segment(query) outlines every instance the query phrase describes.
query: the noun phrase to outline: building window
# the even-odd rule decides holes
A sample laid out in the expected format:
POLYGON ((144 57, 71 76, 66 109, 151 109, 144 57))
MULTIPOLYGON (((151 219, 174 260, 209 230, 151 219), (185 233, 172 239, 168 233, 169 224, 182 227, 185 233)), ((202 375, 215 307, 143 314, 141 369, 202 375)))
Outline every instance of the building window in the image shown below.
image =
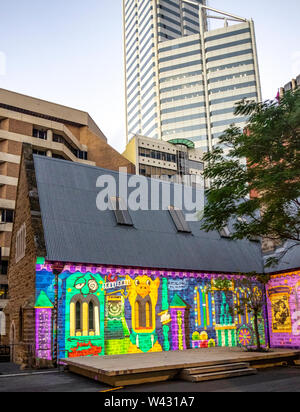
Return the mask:
POLYGON ((95 332, 95 327, 94 310, 94 304, 91 300, 89 303, 89 334, 90 334, 95 332))
POLYGON ((46 151, 44 151, 33 149, 33 154, 42 156, 46 156, 46 154, 47 156, 46 151))
POLYGON ((0 285, 0 300, 4 300, 8 299, 8 285, 0 285))
POLYGON ((152 327, 152 307, 150 299, 146 302, 141 301, 143 300, 138 301, 138 299, 135 303, 134 310, 135 310, 134 325, 135 329, 138 330, 151 329, 152 327))
POLYGON ((77 157, 80 159, 87 160, 87 152, 78 150, 77 153, 77 157))
POLYGON ((0 223, 13 223, 14 213, 14 211, 13 210, 3 209, 0 212, 0 223))
POLYGON ((81 302, 78 301, 76 304, 75 320, 76 328, 76 335, 77 333, 77 332, 81 332, 81 302))
POLYGON ((75 148, 62 136, 57 134, 53 134, 53 142, 59 143, 62 144, 68 148, 74 156, 80 159, 87 160, 87 152, 79 150, 75 148))
POLYGON ((1 260, 0 263, 0 274, 3 275, 7 275, 8 271, 8 261, 6 260, 1 260))
POLYGON ((176 210, 174 206, 169 206, 169 211, 175 225, 179 233, 180 232, 191 233, 191 230, 188 224, 185 219, 185 217, 182 211, 182 210, 177 209, 176 210))
POLYGON ((112 208, 114 211, 117 223, 120 225, 133 226, 133 223, 131 217, 123 199, 119 197, 111 197, 112 208))
POLYGON ((76 297, 70 303, 70 337, 93 336, 99 336, 100 334, 99 304, 99 303, 96 299, 86 300, 80 298, 76 297))
POLYGON ((139 172, 140 175, 145 176, 146 176, 146 168, 145 167, 140 165, 139 172))
POLYGON ((146 158, 153 158, 151 159, 166 161, 176 163, 176 155, 162 152, 161 151, 146 149, 148 148, 141 148, 140 146, 139 151, 139 156, 146 158))
POLYGON ((17 264, 25 255, 26 247, 26 224, 24 223, 21 227, 17 233, 16 240, 16 249, 15 258, 17 264))
POLYGON ((43 130, 35 129, 33 129, 33 137, 38 138, 43 140, 47 140, 47 131, 43 130))
POLYGON ((52 154, 52 158, 57 159, 63 160, 67 160, 69 159, 65 159, 65 157, 61 155, 54 153, 52 154))

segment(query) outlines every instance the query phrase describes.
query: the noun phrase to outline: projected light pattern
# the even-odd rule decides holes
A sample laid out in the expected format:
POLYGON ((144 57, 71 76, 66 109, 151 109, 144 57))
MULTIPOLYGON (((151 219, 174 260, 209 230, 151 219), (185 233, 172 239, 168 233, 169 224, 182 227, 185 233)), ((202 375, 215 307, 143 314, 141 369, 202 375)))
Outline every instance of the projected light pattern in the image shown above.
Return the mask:
MULTIPOLYGON (((115 267, 72 265, 65 265, 58 282, 58 350, 60 358, 87 356, 97 356, 157 352, 173 350, 184 350, 194 348, 212 348, 218 346, 237 346, 242 342, 246 345, 249 341, 248 333, 244 333, 241 338, 241 328, 251 334, 253 330, 253 316, 247 310, 247 316, 231 316, 229 308, 243 291, 234 288, 241 276, 227 276, 233 282, 229 294, 215 289, 213 279, 223 275, 202 273, 127 269, 115 267)), ((40 259, 37 264, 36 285, 36 342, 37 346, 36 357, 44 359, 51 359, 53 348, 53 328, 54 280, 51 264, 40 259)), ((263 318, 260 324, 263 343, 265 343, 265 322, 263 318)))

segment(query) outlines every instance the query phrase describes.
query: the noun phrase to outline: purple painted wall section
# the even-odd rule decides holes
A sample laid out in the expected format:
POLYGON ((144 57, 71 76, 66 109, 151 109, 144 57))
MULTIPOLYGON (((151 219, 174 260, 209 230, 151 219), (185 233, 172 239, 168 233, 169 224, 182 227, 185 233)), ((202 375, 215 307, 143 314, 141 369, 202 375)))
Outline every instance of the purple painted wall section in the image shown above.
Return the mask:
POLYGON ((41 359, 50 360, 52 359, 51 349, 52 341, 51 336, 52 328, 51 323, 52 325, 52 309, 48 308, 35 308, 36 314, 36 354, 37 358, 41 359))
POLYGON ((186 343, 185 326, 184 322, 185 318, 185 309, 181 309, 171 308, 170 311, 172 321, 171 326, 172 324, 172 350, 176 351, 177 350, 186 350, 187 348, 186 343))
POLYGON ((267 286, 268 321, 270 330, 270 343, 271 347, 279 347, 300 348, 300 271, 296 271, 272 276, 270 281, 267 286))

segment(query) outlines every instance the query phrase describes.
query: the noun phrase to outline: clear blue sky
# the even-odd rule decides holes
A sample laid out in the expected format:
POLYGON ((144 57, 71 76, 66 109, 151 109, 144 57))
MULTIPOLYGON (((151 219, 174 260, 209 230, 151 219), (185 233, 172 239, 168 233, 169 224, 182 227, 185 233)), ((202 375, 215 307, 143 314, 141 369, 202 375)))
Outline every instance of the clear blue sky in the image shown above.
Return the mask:
MULTIPOLYGON (((125 148, 124 81, 122 27, 122 0, 3 0, 1 6, 0 43, 0 59, 6 56, 6 69, 4 74, 0 68, 0 87, 88 111, 106 135, 110 144, 120 151, 125 148)), ((300 73, 300 5, 299 0, 209 0, 210 6, 248 18, 252 17, 255 21, 262 86, 264 98, 274 98, 278 88, 300 73)))

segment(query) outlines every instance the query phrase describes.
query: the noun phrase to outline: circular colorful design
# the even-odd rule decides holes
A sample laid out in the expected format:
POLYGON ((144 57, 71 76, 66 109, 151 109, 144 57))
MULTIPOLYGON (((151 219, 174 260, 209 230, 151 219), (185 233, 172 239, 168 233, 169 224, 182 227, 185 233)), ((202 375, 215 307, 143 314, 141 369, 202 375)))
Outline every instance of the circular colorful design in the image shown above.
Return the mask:
POLYGON ((253 338, 252 330, 248 327, 246 326, 242 326, 238 331, 238 335, 237 333, 238 339, 238 344, 241 346, 245 346, 243 347, 249 346, 252 344, 253 338))

